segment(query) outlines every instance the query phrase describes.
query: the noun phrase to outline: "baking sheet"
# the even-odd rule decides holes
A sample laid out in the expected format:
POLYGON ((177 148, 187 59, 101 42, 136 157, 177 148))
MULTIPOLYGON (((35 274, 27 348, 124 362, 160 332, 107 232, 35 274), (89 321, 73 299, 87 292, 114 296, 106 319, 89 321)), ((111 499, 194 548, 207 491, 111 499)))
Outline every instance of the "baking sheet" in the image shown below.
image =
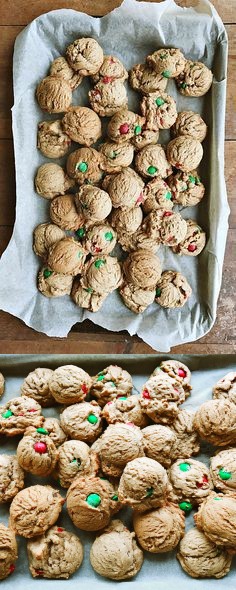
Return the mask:
MULTIPOLYGON (((50 336, 62 337, 67 335, 73 324, 88 318, 98 325, 114 331, 127 330, 131 335, 136 334, 156 350, 169 351, 171 346, 198 339, 210 330, 216 318, 217 299, 220 289, 229 210, 224 179, 224 125, 226 86, 227 38, 223 24, 215 10, 208 0, 198 0, 195 7, 186 9, 177 6, 173 0, 167 0, 158 4, 125 0, 121 7, 101 19, 94 18, 72 10, 57 10, 41 16, 32 22, 17 38, 14 53, 14 105, 12 109, 17 191, 16 221, 12 238, 0 262, 0 308, 20 318, 29 326, 50 336), (176 98, 178 111, 192 109, 201 113, 209 126, 208 136, 204 144, 204 158, 200 170, 207 194, 198 207, 182 208, 181 212, 185 218, 195 218, 207 233, 207 246, 198 258, 179 257, 166 247, 162 246, 158 253, 163 262, 163 269, 175 269, 185 274, 193 289, 192 296, 181 310, 165 310, 154 303, 141 315, 136 315, 124 306, 117 291, 110 295, 99 312, 94 314, 76 307, 68 296, 51 300, 44 297, 37 291, 36 280, 41 261, 32 252, 32 233, 35 226, 49 219, 49 202, 36 194, 34 190, 34 176, 39 165, 46 161, 36 148, 37 123, 41 120, 58 118, 58 115, 45 115, 40 109, 34 97, 37 83, 47 74, 51 61, 64 52, 67 45, 79 36, 94 36, 101 44, 105 53, 113 53, 121 59, 127 68, 144 60, 147 54, 164 45, 180 47, 188 58, 204 61, 214 72, 213 88, 205 97, 197 99, 183 97, 177 92, 173 79, 168 82, 167 91, 176 98)), ((86 79, 73 95, 73 104, 88 104, 87 95, 89 83, 86 79)), ((129 109, 138 109, 138 94, 129 89, 129 109)), ((160 143, 168 142, 169 132, 160 131, 160 143)))
MULTIPOLYGON (((191 395, 183 405, 183 407, 196 409, 199 405, 211 397, 212 388, 215 383, 228 372, 236 369, 236 355, 203 356, 197 355, 188 356, 184 355, 91 355, 0 355, 0 370, 6 378, 6 389, 2 399, 2 403, 15 396, 19 395, 21 383, 27 374, 39 366, 48 367, 54 369, 63 364, 76 364, 93 375, 111 363, 120 365, 132 374, 134 385, 134 393, 140 391, 142 385, 154 369, 163 360, 170 358, 175 358, 187 364, 192 372, 192 381, 193 389, 191 395)), ((89 562, 90 545, 96 535, 78 530, 73 525, 66 513, 65 506, 59 520, 59 524, 79 535, 83 543, 85 551, 84 561, 80 569, 68 580, 55 582, 40 578, 40 589, 45 590, 50 590, 59 582, 60 590, 72 589, 78 582, 78 588, 85 590, 92 587, 99 590, 113 588, 118 588, 122 590, 151 590, 155 588, 162 590, 173 590, 173 588, 184 590, 213 590, 221 589, 235 590, 236 572, 236 555, 229 575, 220 580, 195 580, 185 574, 175 557, 175 552, 158 555, 154 555, 144 552, 145 557, 143 567, 139 573, 133 580, 126 582, 113 582, 100 577, 92 569, 89 562)), ((20 590, 31 590, 34 585, 39 584, 38 579, 33 580, 29 572, 24 539, 18 537, 19 555, 14 574, 6 580, 1 582, 1 587, 8 590, 16 583, 20 590)), ((13 452, 20 437, 8 440, 0 437, 1 452, 13 452)), ((26 485, 32 485, 36 483, 48 483, 55 486, 54 479, 26 476, 26 485)), ((117 516, 132 528, 131 511, 123 509, 117 516)), ((213 447, 203 444, 200 459, 208 464, 208 458, 212 453, 213 447)), ((8 511, 4 505, 0 505, 0 522, 8 523, 8 511)), ((59 412, 56 408, 42 409, 45 416, 58 416, 59 412)), ((191 528, 193 524, 192 512, 186 519, 186 529, 191 528)))

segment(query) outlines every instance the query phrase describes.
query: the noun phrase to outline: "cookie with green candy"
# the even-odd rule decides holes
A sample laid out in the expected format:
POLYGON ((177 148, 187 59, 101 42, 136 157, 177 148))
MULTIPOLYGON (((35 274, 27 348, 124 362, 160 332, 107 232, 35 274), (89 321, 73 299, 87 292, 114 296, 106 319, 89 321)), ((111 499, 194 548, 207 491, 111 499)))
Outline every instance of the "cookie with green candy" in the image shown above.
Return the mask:
POLYGON ((206 234, 203 230, 195 221, 191 219, 186 219, 187 227, 187 232, 183 240, 182 240, 176 245, 172 246, 172 251, 180 255, 196 256, 199 255, 204 248, 206 243, 206 234))
POLYGON ((107 133, 110 139, 115 142, 120 143, 124 143, 128 141, 142 133, 142 129, 145 124, 145 118, 137 114, 132 111, 126 109, 122 109, 114 114, 110 120, 108 124, 107 133))
POLYGON ((8 401, 5 405, 0 407, 0 433, 9 436, 23 435, 26 429, 30 426, 32 426, 36 428, 43 427, 44 418, 41 414, 41 407, 35 399, 24 396, 19 396, 8 401))
POLYGON ((99 405, 102 407, 108 402, 112 401, 118 398, 123 396, 127 397, 131 394, 133 386, 132 377, 127 371, 116 365, 109 365, 92 378, 91 396, 96 399, 99 405))
POLYGON ((129 462, 125 467, 121 477, 118 489, 118 497, 121 502, 128 505, 137 512, 144 512, 153 508, 159 507, 165 504, 167 500, 167 496, 170 489, 167 473, 163 466, 159 462, 147 457, 139 457, 129 462))
POLYGON ((75 180, 79 185, 88 184, 97 185, 101 181, 103 173, 102 174, 101 165, 102 157, 100 153, 95 149, 91 147, 82 147, 70 153, 67 159, 67 172, 70 178, 75 180))
POLYGON ((166 87, 169 80, 161 75, 157 75, 157 72, 151 66, 146 63, 142 64, 138 64, 132 67, 129 73, 129 81, 132 88, 146 95, 150 93, 157 92, 165 92, 166 87))
POLYGON ((180 93, 186 96, 199 97, 205 95, 211 87, 213 79, 213 75, 211 71, 203 62, 197 61, 186 60, 183 70, 179 74, 176 79, 177 87, 180 93))
POLYGON ((142 113, 146 120, 146 124, 145 125, 147 129, 156 131, 160 129, 168 129, 172 127, 175 122, 177 118, 177 112, 176 103, 173 97, 163 92, 155 92, 144 96, 141 102, 140 107, 142 113))
POLYGON ((119 287, 122 282, 122 273, 121 266, 116 257, 99 254, 92 257, 86 263, 81 274, 81 286, 86 289, 91 289, 96 293, 104 296, 107 295, 119 287))
POLYGON ((116 244, 116 234, 112 227, 108 224, 104 223, 100 223, 93 226, 89 227, 82 242, 84 247, 87 252, 93 255, 102 254, 110 254, 113 250, 116 244))
POLYGON ((37 286, 40 293, 46 297, 59 297, 69 295, 71 291, 73 280, 73 276, 60 273, 53 271, 47 267, 42 267, 38 274, 37 286))
POLYGON ((183 54, 180 49, 176 48, 165 48, 165 47, 156 51, 152 54, 147 56, 146 60, 149 66, 150 66, 154 69, 156 73, 167 79, 171 78, 175 78, 181 74, 185 68, 186 60, 183 54))
POLYGON ((236 447, 218 452, 215 456, 211 457, 210 462, 210 471, 213 482, 215 488, 221 492, 226 493, 235 493, 236 489, 236 447))
POLYGON ((91 402, 82 402, 68 406, 60 415, 60 422, 63 429, 70 438, 88 443, 92 443, 101 435, 103 425, 100 406, 94 400, 91 402))
POLYGON ((17 448, 17 458, 20 466, 26 471, 34 475, 46 477, 54 470, 58 459, 58 451, 51 437, 49 437, 48 432, 43 426, 36 429, 30 427, 25 432, 24 436, 20 441, 17 448))
POLYGON ((151 179, 157 177, 165 178, 169 176, 172 172, 172 168, 169 162, 166 157, 165 151, 161 145, 157 144, 155 145, 148 145, 138 152, 135 158, 135 168, 138 173, 145 178, 151 179))
POLYGON ((200 179, 198 174, 196 170, 193 170, 188 173, 180 170, 168 177, 168 185, 172 195, 173 204, 179 204, 185 206, 192 206, 196 205, 203 199, 205 192, 205 188, 200 179))
POLYGON ((96 476, 99 469, 99 461, 96 453, 90 449, 90 448, 85 442, 78 440, 68 440, 59 447, 59 453, 56 467, 53 473, 53 477, 60 482, 60 486, 67 489, 75 478, 82 477, 89 475, 96 476))
POLYGON ((180 503, 185 502, 189 503, 193 506, 199 505, 210 493, 213 488, 213 481, 212 483, 210 472, 207 466, 203 463, 190 457, 189 459, 181 458, 171 465, 168 471, 168 474, 172 489, 170 496, 173 501, 180 503))
POLYGON ((89 287, 84 287, 81 283, 81 278, 75 278, 73 284, 71 292, 71 296, 73 301, 77 306, 82 308, 87 309, 92 312, 98 311, 102 306, 104 302, 108 295, 107 293, 101 294, 95 292, 93 288, 89 287))
POLYGON ((67 492, 67 507, 68 513, 74 525, 82 530, 89 531, 97 531, 103 529, 110 521, 112 516, 121 509, 122 505, 118 500, 117 492, 113 485, 106 479, 98 477, 87 476, 83 477, 81 476, 73 481, 67 492))
POLYGON ((134 154, 134 148, 131 142, 127 142, 123 144, 121 144, 107 140, 99 146, 99 150, 103 157, 101 165, 102 170, 109 174, 114 173, 120 172, 124 168, 128 167, 132 162, 134 154))

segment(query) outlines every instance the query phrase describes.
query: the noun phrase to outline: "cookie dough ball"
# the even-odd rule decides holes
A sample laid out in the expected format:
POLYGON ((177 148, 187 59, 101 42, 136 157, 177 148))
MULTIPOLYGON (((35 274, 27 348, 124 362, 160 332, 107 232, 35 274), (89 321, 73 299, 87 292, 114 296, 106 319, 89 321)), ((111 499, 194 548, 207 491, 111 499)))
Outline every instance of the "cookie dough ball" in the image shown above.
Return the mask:
POLYGON ((110 139, 115 142, 120 143, 126 142, 130 140, 140 134, 145 123, 145 118, 140 116, 133 112, 126 109, 123 109, 118 112, 114 114, 108 124, 107 133, 110 139))
POLYGON ((161 279, 157 282, 156 289, 156 296, 155 301, 163 307, 167 308, 171 308, 182 307, 187 301, 191 295, 192 290, 185 277, 181 273, 174 271, 164 271, 161 276, 161 279))
POLYGON ((148 426, 142 430, 144 443, 144 451, 146 456, 158 462, 166 468, 170 466, 174 459, 175 450, 177 442, 177 437, 173 430, 166 426, 158 424, 148 426))
POLYGON ((120 397, 127 397, 131 394, 133 386, 132 377, 127 371, 116 365, 110 365, 107 367, 92 378, 92 386, 90 391, 92 398, 93 396, 101 407, 105 406, 108 402, 113 401, 120 397))
POLYGON ((186 219, 187 228, 187 232, 184 239, 176 245, 172 246, 172 251, 180 255, 196 256, 199 255, 204 248, 206 243, 206 234, 203 230, 195 221, 191 219, 186 219))
POLYGON ((156 92, 149 94, 143 98, 140 105, 141 111, 143 115, 146 119, 146 128, 152 130, 156 131, 159 129, 168 129, 173 126, 177 118, 177 112, 176 103, 173 97, 164 93, 156 92))
POLYGON ((67 507, 69 515, 74 525, 79 528, 86 531, 96 531, 104 528, 110 521, 112 515, 120 510, 121 506, 114 488, 112 484, 107 480, 97 477, 88 476, 84 477, 81 476, 76 478, 72 483, 67 493, 67 507))
POLYGON ((77 306, 87 309, 92 312, 98 311, 102 306, 108 294, 106 292, 104 295, 98 294, 90 287, 86 288, 81 285, 80 279, 75 279, 73 283, 71 294, 72 299, 77 306))
POLYGON ((35 254, 45 259, 47 258, 48 251, 51 245, 64 238, 66 236, 63 230, 56 225, 51 223, 42 223, 37 226, 34 230, 33 237, 33 249, 35 254))
POLYGON ((202 62, 187 60, 185 64, 184 70, 178 76, 176 80, 177 86, 180 93, 186 96, 198 97, 202 96, 206 94, 210 88, 212 84, 213 76, 212 72, 202 62))
POLYGON ((122 80, 116 79, 114 80, 107 77, 101 79, 88 94, 89 101, 93 110, 101 117, 105 117, 106 116, 111 117, 122 109, 127 108, 128 104, 128 100, 126 88, 122 80))
POLYGON ((95 143, 101 137, 102 131, 101 126, 101 122, 99 118, 93 110, 89 108, 81 106, 72 106, 64 116, 62 120, 62 126, 64 131, 70 139, 82 145, 89 146, 95 143))
POLYGON ((86 253, 82 246, 78 242, 72 238, 67 237, 55 244, 49 248, 48 263, 49 268, 57 273, 66 275, 70 275, 75 276, 81 272, 83 268, 85 261, 86 257, 86 253))
POLYGON ((143 313, 147 307, 153 303, 155 298, 155 289, 143 289, 134 285, 130 283, 124 283, 120 288, 119 292, 125 305, 133 312, 138 314, 139 313, 143 313))
POLYGON ((236 448, 229 448, 229 449, 221 451, 211 458, 210 463, 210 471, 213 483, 215 488, 221 492, 226 493, 236 493, 236 448))
POLYGON ((83 245, 86 251, 91 254, 95 255, 99 253, 104 254, 108 254, 112 252, 116 244, 116 235, 112 227, 105 223, 103 224, 98 224, 91 227, 87 232, 83 241, 83 245))
POLYGON ((172 423, 178 413, 178 406, 185 401, 185 393, 181 383, 177 380, 162 373, 159 373, 155 376, 151 376, 147 382, 143 386, 140 399, 141 406, 143 410, 154 422, 166 424, 172 423))
POLYGON ((160 177, 165 178, 171 174, 172 170, 170 163, 167 160, 165 152, 161 145, 157 144, 158 145, 148 145, 144 148, 138 152, 135 158, 135 167, 138 173, 140 173, 143 177, 148 178, 160 177))
POLYGON ((67 163, 67 169, 68 175, 72 178, 76 180, 79 185, 86 184, 98 184, 102 177, 102 172, 101 167, 102 157, 100 153, 93 148, 89 147, 84 147, 74 151, 68 156, 67 163))
POLYGON ((108 426, 103 434, 94 445, 94 450, 98 452, 101 463, 102 472, 113 477, 120 477, 126 464, 136 458, 144 456, 143 445, 143 436, 140 428, 131 423, 116 423, 108 426))
POLYGON ((117 258, 106 255, 101 256, 92 257, 85 265, 82 274, 81 284, 83 288, 91 289, 98 294, 103 295, 107 295, 113 291, 118 288, 122 281, 122 275, 120 263, 118 262, 117 258))
POLYGON ((133 234, 141 225, 143 219, 143 215, 141 207, 135 207, 128 209, 124 209, 118 208, 112 211, 111 224, 117 232, 118 236, 124 232, 129 234, 133 234))
POLYGON ((182 52, 177 48, 162 48, 147 56, 146 62, 159 74, 163 77, 167 79, 176 77, 184 70, 186 62, 185 58, 182 52))
POLYGON ((51 76, 47 76, 38 84, 36 92, 36 97, 39 105, 42 110, 49 113, 61 113, 67 111, 71 104, 72 100, 72 91, 69 83, 65 80, 61 78, 51 76))
POLYGON ((161 264, 159 258, 152 253, 145 250, 140 249, 135 252, 131 253, 125 261, 123 267, 124 273, 127 281, 138 287, 150 289, 154 288, 156 282, 160 279, 161 273, 161 264))
POLYGON ((84 78, 80 74, 76 74, 75 72, 69 65, 65 58, 61 56, 60 56, 54 60, 51 65, 50 70, 50 76, 53 76, 67 81, 73 91, 74 90, 79 86, 83 79, 84 78))
POLYGON ((89 475, 96 476, 99 468, 99 463, 97 455, 93 450, 92 452, 87 444, 78 440, 68 440, 59 447, 59 455, 57 465, 53 475, 58 481, 61 487, 68 489, 75 477, 89 475))
POLYGON ((53 370, 46 368, 36 368, 34 371, 30 372, 24 380, 21 389, 21 395, 35 399, 42 407, 45 407, 54 405, 55 401, 50 392, 49 387, 49 381, 53 374, 53 370))
POLYGON ((104 83, 109 83, 105 80, 110 79, 114 80, 114 79, 123 81, 128 78, 128 73, 121 61, 115 56, 107 55, 103 58, 103 62, 99 70, 96 74, 92 76, 92 82, 96 84, 98 81, 103 80, 104 83))
POLYGON ((51 393, 55 400, 59 403, 68 405, 79 402, 83 402, 91 387, 92 380, 88 373, 79 367, 72 365, 66 365, 59 367, 54 371, 49 383, 49 388, 51 393))
POLYGON ((37 147, 45 157, 50 158, 60 158, 67 154, 71 145, 71 141, 69 137, 64 133, 60 119, 55 121, 43 121, 38 124, 37 147))
POLYGON ((232 558, 224 548, 219 548, 206 537, 202 532, 195 528, 191 528, 184 536, 180 543, 177 555, 177 557, 183 570, 189 575, 194 578, 222 578, 229 572, 231 564, 232 558))
POLYGON ((147 416, 143 412, 140 403, 140 395, 131 395, 129 398, 125 395, 107 403, 104 407, 102 411, 102 415, 110 425, 119 422, 125 423, 130 422, 141 428, 147 425, 148 421, 147 416))
POLYGON ((17 448, 17 458, 20 466, 26 471, 32 473, 30 474, 46 477, 54 470, 58 457, 58 452, 52 440, 48 435, 46 428, 39 428, 36 430, 31 428, 26 431, 24 436, 20 441, 17 448))
POLYGON ((107 173, 117 173, 122 171, 122 169, 128 167, 132 162, 134 154, 134 148, 132 144, 128 142, 123 144, 118 144, 111 141, 107 141, 100 145, 99 149, 103 159, 102 158, 101 168, 107 173))
POLYGON ((141 151, 140 150, 148 145, 156 145, 158 141, 159 135, 159 131, 155 131, 146 129, 142 129, 141 133, 137 135, 133 138, 131 140, 132 144, 134 147, 136 151, 141 151))
POLYGON ((174 432, 177 437, 177 443, 173 451, 173 459, 184 457, 189 457, 193 455, 198 455, 200 448, 200 442, 198 434, 194 427, 194 412, 188 409, 181 409, 178 413, 175 419, 170 426, 171 430, 174 432))
POLYGON ((168 471, 169 479, 172 486, 171 498, 172 497, 174 501, 180 502, 180 509, 182 502, 190 503, 192 506, 200 504, 209 494, 213 487, 209 470, 205 464, 192 458, 185 459, 184 457, 174 462, 168 471))
POLYGON ((169 359, 171 360, 166 360, 161 362, 159 367, 154 370, 153 375, 158 374, 159 370, 164 372, 171 377, 179 380, 184 389, 186 393, 187 398, 192 389, 191 384, 191 373, 188 367, 183 363, 177 360, 169 359))
POLYGON ((4 377, 0 371, 0 398, 3 395, 5 386, 5 381, 4 377))
POLYGON ((75 203, 78 211, 82 213, 85 219, 89 221, 98 222, 102 221, 107 218, 111 211, 112 207, 112 203, 109 194, 105 191, 99 188, 91 186, 83 185, 79 190, 75 197, 75 203))
POLYGON ((161 75, 157 75, 157 73, 151 66, 146 63, 142 64, 137 64, 130 70, 129 77, 130 86, 135 90, 139 91, 143 94, 147 94, 157 92, 165 92, 168 80, 160 74, 161 75))
POLYGON ((67 531, 62 527, 54 526, 37 538, 27 542, 27 551, 29 563, 29 568, 31 573, 34 578, 39 576, 43 578, 56 579, 68 579, 74 572, 78 570, 83 560, 83 547, 79 538, 74 534, 67 531))
MULTIPOLYGON (((11 501, 14 496, 24 487, 24 472, 18 463, 16 455, 12 455, 2 454, 0 457, 0 504, 11 501)), ((1 562, 1 556, 0 558, 0 564, 1 562)))
POLYGON ((86 402, 75 404, 65 408, 60 417, 62 428, 71 438, 89 443, 93 443, 100 435, 102 430, 101 407, 94 401, 90 402, 92 403, 86 402))
POLYGON ((144 196, 143 211, 147 214, 158 209, 172 210, 173 207, 172 194, 168 185, 162 178, 157 176, 157 177, 147 183, 145 187, 143 192, 144 196))
POLYGON ((102 65, 104 56, 103 51, 101 47, 95 39, 87 37, 89 38, 81 38, 76 40, 71 44, 67 47, 66 54, 66 58, 69 64, 73 70, 77 72, 82 76, 93 75, 97 73, 102 65))
POLYGON ((67 436, 62 429, 60 425, 60 423, 58 419, 53 417, 46 417, 44 423, 44 429, 48 432, 48 436, 51 438, 54 443, 55 447, 59 447, 67 440, 67 436))
POLYGON ((189 172, 194 169, 197 168, 201 161, 203 156, 203 149, 201 143, 197 140, 191 137, 183 136, 179 136, 168 143, 167 148, 167 158, 170 164, 176 168, 181 170, 184 172, 189 172))
POLYGON ((188 206, 195 206, 201 201, 204 196, 205 188, 200 179, 195 169, 189 173, 179 171, 168 178, 168 184, 172 194, 172 198, 174 203, 182 205, 185 207, 188 206))
POLYGON ((129 579, 136 575, 142 566, 143 560, 143 555, 142 551, 138 546, 135 540, 135 533, 131 533, 120 520, 113 520, 109 526, 105 528, 102 534, 96 538, 92 545, 90 553, 90 561, 93 568, 99 575, 112 580, 124 580, 129 579))
POLYGON ((121 477, 118 489, 118 495, 119 499, 122 503, 127 504, 137 512, 143 512, 149 509, 159 507, 166 503, 166 499, 169 488, 169 484, 167 474, 163 466, 155 460, 145 457, 140 457, 129 462, 126 466, 121 477))
POLYGON ((18 535, 28 538, 34 537, 42 534, 50 528, 56 521, 62 509, 62 507, 65 501, 61 496, 57 490, 48 485, 34 485, 21 490, 14 498, 10 507, 10 518, 9 523, 12 530, 18 535))
POLYGON ((56 224, 62 229, 67 230, 76 231, 83 226, 84 220, 83 214, 78 212, 75 206, 75 198, 73 194, 68 194, 62 196, 56 197, 51 201, 50 208, 50 217, 52 221, 56 224))
POLYGON ((185 518, 181 510, 173 503, 168 503, 168 504, 157 509, 142 513, 134 512, 133 523, 134 529, 139 543, 144 550, 153 553, 165 553, 173 550, 178 544, 180 540, 184 535, 185 525, 185 518))
POLYGON ((35 179, 35 187, 38 194, 43 197, 47 199, 52 199, 56 196, 60 195, 64 195, 68 190, 74 186, 74 182, 66 175, 63 169, 59 165, 52 163, 47 163, 39 166, 35 179))
POLYGON ((47 297, 58 297, 68 295, 70 294, 72 286, 73 278, 71 275, 67 275, 55 272, 44 266, 38 273, 38 289, 41 293, 43 295, 47 297))
POLYGON ((227 399, 231 402, 236 404, 236 372, 228 372, 224 377, 219 380, 213 388, 213 399, 223 399, 221 398, 227 399))
POLYGON ((217 446, 227 446, 229 445, 234 446, 236 443, 236 406, 228 400, 222 399, 213 399, 215 400, 210 400, 202 404, 195 413, 194 422, 194 427, 201 438, 217 446))
POLYGON ((130 168, 126 168, 116 175, 112 175, 109 181, 107 189, 111 199, 112 205, 115 208, 129 209, 130 208, 139 207, 143 200, 143 194, 144 182, 136 172, 130 168))
POLYGON ((12 530, 8 528, 2 523, 0 523, 0 580, 7 578, 10 574, 14 572, 15 568, 14 563, 18 556, 17 545, 15 536, 12 530))
POLYGON ((188 136, 193 138, 201 142, 205 139, 207 132, 207 126, 204 121, 201 117, 200 114, 192 111, 181 111, 178 115, 176 120, 172 128, 172 132, 174 136, 188 136))
POLYGON ((236 536, 236 528, 235 524, 236 512, 236 499, 235 495, 233 496, 212 492, 204 501, 201 505, 198 511, 194 516, 194 519, 197 527, 205 534, 207 538, 218 546, 223 546, 229 553, 234 554, 235 552, 236 536))
POLYGON ((44 418, 41 414, 41 407, 36 400, 25 396, 10 399, 5 405, 0 407, 0 434, 3 434, 7 436, 14 436, 24 434, 24 432, 29 426, 33 426, 36 428, 43 426, 44 418))

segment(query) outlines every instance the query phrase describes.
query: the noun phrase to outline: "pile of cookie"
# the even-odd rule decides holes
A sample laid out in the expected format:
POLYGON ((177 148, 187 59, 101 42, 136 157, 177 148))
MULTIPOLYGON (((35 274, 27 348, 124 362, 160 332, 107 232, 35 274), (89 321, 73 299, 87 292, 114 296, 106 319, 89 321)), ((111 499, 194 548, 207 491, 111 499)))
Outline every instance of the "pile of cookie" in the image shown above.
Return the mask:
MULTIPOLYGON (((16 534, 26 538, 29 567, 32 577, 55 578, 67 578, 79 568, 83 559, 83 547, 78 536, 64 529, 58 521, 65 501, 56 486, 67 489, 66 501, 68 514, 75 527, 81 530, 98 532, 90 551, 91 564, 97 574, 113 580, 125 580, 137 574, 143 563, 143 550, 154 554, 165 553, 177 548, 177 558, 185 572, 194 577, 223 577, 229 572, 236 544, 236 496, 235 489, 236 465, 236 373, 230 372, 213 387, 213 399, 204 403, 194 412, 180 407, 191 392, 191 373, 187 366, 176 360, 164 360, 142 387, 140 394, 132 394, 132 376, 119 366, 110 365, 93 377, 79 367, 72 365, 62 366, 53 371, 47 368, 37 368, 26 377, 21 387, 21 396, 12 399, 0 407, 0 434, 4 437, 21 436, 15 455, 0 454, 0 503, 10 502, 9 528, 0 523, 0 580, 14 571, 17 554, 16 534), (218 447, 210 459, 210 467, 192 456, 199 453, 201 439, 218 447), (121 520, 111 518, 126 506, 133 510, 133 532, 129 530, 121 520), (24 478, 27 473, 42 477, 52 477, 52 485, 42 483, 24 488, 24 478), (62 409, 59 419, 42 415, 41 408, 56 405, 62 409), (185 534, 185 517, 194 508, 195 526, 185 534)), ((1 392, 4 388, 4 380, 1 376, 1 392)))
POLYGON ((35 253, 43 259, 43 266, 38 275, 38 290, 47 297, 57 297, 70 294, 76 305, 94 312, 100 309, 110 292, 118 289, 125 305, 135 313, 141 313, 155 301, 164 308, 181 308, 191 295, 192 289, 184 275, 173 269, 163 269, 156 253, 161 245, 171 248, 174 254, 196 256, 204 249, 207 235, 193 219, 184 219, 178 211, 172 211, 175 205, 185 207, 196 205, 203 199, 205 189, 196 170, 203 156, 202 142, 207 134, 207 126, 199 114, 192 111, 177 112, 175 99, 166 93, 168 79, 174 79, 181 94, 194 97, 203 96, 212 85, 212 73, 203 63, 187 60, 179 49, 160 49, 148 56, 145 63, 136 65, 129 72, 130 87, 141 94, 140 114, 128 110, 128 98, 125 83, 128 73, 118 57, 105 55, 97 40, 90 38, 79 38, 66 48, 66 56, 55 59, 51 65, 49 75, 38 84, 36 94, 37 101, 42 110, 51 114, 63 113, 62 119, 39 122, 37 146, 44 156, 54 159, 67 155, 66 171, 58 163, 45 163, 39 167, 35 180, 35 187, 38 194, 50 201, 50 222, 42 223, 35 228, 33 246, 35 253), (72 93, 84 79, 89 77, 93 86, 87 95, 91 108, 72 105, 72 93), (170 129, 172 139, 165 148, 157 142, 161 129, 170 129), (124 264, 113 254, 116 243, 129 255, 124 264), (103 117, 109 117, 105 138, 100 121, 103 117), (71 152, 72 141, 80 145, 71 152))

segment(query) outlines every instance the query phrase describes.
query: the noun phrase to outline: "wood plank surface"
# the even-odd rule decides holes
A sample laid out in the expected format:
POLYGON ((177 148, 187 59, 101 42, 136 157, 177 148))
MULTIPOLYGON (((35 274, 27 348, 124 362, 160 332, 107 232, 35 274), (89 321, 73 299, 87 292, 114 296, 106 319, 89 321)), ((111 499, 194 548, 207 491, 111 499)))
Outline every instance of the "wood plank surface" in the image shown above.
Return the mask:
MULTIPOLYGON (((32 20, 41 14, 50 10, 61 8, 72 8, 97 16, 105 14, 122 3, 116 0, 46 0, 21 1, 17 0, 0 0, 0 74, 1 78, 0 93, 0 256, 6 247, 11 236, 14 219, 15 194, 14 161, 11 128, 11 107, 13 102, 12 83, 12 59, 14 40, 21 30, 32 20)), ((235 94, 236 64, 236 0, 223 1, 214 0, 214 4, 226 26, 229 39, 229 58, 227 104, 225 156, 226 166, 226 180, 231 211, 230 224, 224 267, 223 281, 218 308, 217 320, 211 332, 199 341, 172 349, 172 353, 227 353, 236 351, 236 333, 231 321, 235 314, 235 296, 236 288, 235 265, 236 233, 236 203, 235 188, 236 166, 236 101, 235 94)), ((148 353, 154 351, 137 337, 130 337, 127 332, 114 333, 104 330, 88 321, 74 326, 67 339, 49 338, 27 327, 20 320, 0 311, 0 353, 89 353, 148 353)), ((197 4, 197 0, 177 0, 179 6, 187 6, 197 4)))

